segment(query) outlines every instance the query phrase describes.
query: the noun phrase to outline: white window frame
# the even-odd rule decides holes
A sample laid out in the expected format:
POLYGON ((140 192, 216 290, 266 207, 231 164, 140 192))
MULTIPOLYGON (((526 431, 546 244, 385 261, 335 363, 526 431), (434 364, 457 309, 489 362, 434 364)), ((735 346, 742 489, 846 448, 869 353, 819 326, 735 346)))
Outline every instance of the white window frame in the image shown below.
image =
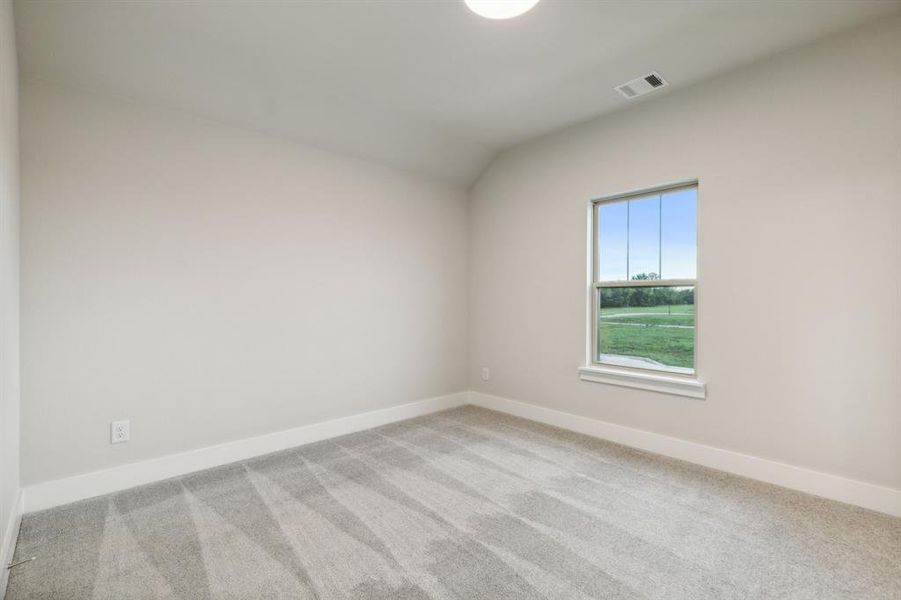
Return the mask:
MULTIPOLYGON (((672 279, 605 281, 598 281, 599 255, 597 233, 599 205, 625 201, 640 197, 691 188, 699 189, 698 180, 692 179, 599 198, 590 201, 588 208, 588 269, 586 359, 579 371, 581 380, 599 383, 604 383, 702 399, 706 397, 706 387, 698 378, 698 360, 699 274, 696 268, 696 279, 672 279), (614 359, 600 360, 597 351, 597 306, 599 290, 605 287, 687 287, 694 287, 695 326, 693 352, 694 370, 666 367, 637 366, 627 359, 619 361, 614 359)), ((696 250, 696 262, 699 254, 696 250)))

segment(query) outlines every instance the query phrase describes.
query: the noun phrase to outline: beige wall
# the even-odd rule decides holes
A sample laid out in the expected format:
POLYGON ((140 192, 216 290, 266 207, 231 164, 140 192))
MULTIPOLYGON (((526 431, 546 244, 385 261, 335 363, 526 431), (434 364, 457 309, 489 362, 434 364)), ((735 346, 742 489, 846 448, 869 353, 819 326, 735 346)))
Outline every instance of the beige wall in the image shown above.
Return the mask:
MULTIPOLYGON (((175 113, 29 82, 22 90, 23 266, 23 481, 34 483, 462 390, 471 389, 901 489, 901 165, 901 20, 896 19, 831 39, 518 147, 501 155, 470 193, 468 216, 464 193, 399 172, 175 113), (586 206, 591 198, 694 177, 700 179, 699 374, 708 383, 708 400, 702 401, 578 381, 585 345, 586 206), (132 419, 132 442, 112 447, 107 441, 110 420, 132 419), (492 368, 491 382, 479 380, 481 366, 492 368)), ((4 125, 4 152, 15 149, 4 125)))
MULTIPOLYGON (((12 8, 10 0, 1 0, 0 5, 0 556, 5 550, 6 537, 19 489, 19 207, 17 93, 17 71, 12 8)), ((0 581, 5 580, 4 573, 0 573, 0 581)))
POLYGON ((475 390, 901 489, 901 150, 901 22, 897 19, 836 37, 705 83, 521 146, 502 155, 481 178, 470 196, 470 387, 475 390), (591 198, 695 177, 699 179, 700 262, 698 300, 698 369, 709 388, 706 402, 580 381, 575 370, 585 359, 586 205, 591 198), (492 380, 480 381, 481 366, 491 367, 492 380))
POLYGON ((23 263, 23 480, 29 484, 464 390, 466 345, 466 194, 404 173, 193 118, 28 82, 22 88, 23 263), (110 446, 109 421, 131 418, 132 442, 110 446))

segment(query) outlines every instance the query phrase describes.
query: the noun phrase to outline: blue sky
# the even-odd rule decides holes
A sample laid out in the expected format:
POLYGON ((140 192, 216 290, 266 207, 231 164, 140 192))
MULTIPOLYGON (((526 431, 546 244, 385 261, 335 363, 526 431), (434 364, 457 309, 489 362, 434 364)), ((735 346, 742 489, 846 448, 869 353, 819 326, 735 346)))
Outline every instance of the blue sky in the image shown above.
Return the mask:
POLYGON ((696 279, 696 232, 697 188, 687 188, 674 191, 600 205, 598 229, 599 239, 599 281, 632 279, 636 274, 654 272, 666 279, 683 278, 696 279))

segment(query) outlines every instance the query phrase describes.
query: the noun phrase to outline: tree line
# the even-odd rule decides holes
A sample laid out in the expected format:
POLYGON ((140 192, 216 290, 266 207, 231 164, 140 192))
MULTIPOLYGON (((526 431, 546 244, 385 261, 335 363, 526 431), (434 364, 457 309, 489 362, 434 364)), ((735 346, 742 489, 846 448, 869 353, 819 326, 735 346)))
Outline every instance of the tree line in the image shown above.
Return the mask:
MULTIPOLYGON (((694 305, 694 288, 656 287, 611 287, 609 288, 601 288, 600 297, 600 303, 602 307, 624 308, 629 307, 643 307, 673 305, 694 305)), ((655 273, 642 273, 632 277, 632 280, 657 280, 661 278, 655 273)))

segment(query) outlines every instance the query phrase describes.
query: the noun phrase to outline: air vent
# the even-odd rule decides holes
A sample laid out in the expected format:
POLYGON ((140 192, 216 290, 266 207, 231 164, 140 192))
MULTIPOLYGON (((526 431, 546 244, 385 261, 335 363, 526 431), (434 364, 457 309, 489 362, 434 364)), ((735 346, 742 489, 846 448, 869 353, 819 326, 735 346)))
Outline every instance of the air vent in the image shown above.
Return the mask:
POLYGON ((658 75, 654 74, 650 74, 644 78, 646 82, 650 84, 651 86, 655 88, 663 86, 664 84, 662 80, 658 75))
POLYGON ((657 72, 653 72, 644 76, 632 80, 615 88, 624 98, 631 99, 640 96, 657 89, 667 86, 668 84, 657 72))

